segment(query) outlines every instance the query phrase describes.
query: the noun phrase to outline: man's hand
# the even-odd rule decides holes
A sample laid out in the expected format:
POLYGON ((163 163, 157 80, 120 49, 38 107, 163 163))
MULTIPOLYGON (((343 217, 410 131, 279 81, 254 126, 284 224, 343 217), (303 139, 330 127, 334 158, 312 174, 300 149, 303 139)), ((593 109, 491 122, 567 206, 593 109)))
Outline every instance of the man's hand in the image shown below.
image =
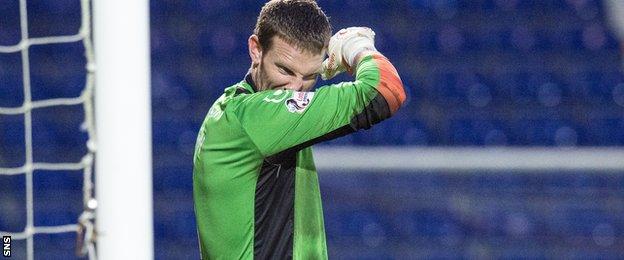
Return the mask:
POLYGON ((350 27, 341 30, 331 37, 328 49, 328 58, 323 62, 322 67, 321 76, 324 80, 328 80, 345 71, 354 69, 356 58, 362 51, 376 51, 374 44, 374 39, 375 33, 370 28, 364 27, 350 27))

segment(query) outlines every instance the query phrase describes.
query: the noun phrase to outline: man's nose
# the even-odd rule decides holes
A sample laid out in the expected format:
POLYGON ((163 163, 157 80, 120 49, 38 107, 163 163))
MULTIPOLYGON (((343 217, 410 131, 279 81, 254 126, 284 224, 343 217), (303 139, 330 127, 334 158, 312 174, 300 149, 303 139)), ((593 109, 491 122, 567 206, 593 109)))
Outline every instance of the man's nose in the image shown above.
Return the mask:
POLYGON ((287 87, 288 89, 297 91, 301 91, 303 88, 303 79, 301 78, 293 78, 287 87))

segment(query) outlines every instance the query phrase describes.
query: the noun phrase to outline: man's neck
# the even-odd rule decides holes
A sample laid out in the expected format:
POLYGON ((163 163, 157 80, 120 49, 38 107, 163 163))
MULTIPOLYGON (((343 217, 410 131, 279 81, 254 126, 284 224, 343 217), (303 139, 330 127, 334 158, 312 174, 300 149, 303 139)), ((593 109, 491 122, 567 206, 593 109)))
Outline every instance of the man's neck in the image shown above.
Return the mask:
POLYGON ((251 68, 249 69, 245 77, 245 81, 250 85, 253 91, 254 92, 258 92, 259 90, 257 82, 259 82, 255 79, 259 78, 256 76, 258 70, 253 68, 251 68))

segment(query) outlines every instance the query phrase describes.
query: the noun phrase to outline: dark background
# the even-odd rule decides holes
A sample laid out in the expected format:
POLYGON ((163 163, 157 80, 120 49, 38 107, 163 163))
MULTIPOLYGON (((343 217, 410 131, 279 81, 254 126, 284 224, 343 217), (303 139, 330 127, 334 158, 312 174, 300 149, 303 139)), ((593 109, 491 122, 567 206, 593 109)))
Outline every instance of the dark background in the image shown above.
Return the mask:
MULTIPOLYGON (((336 31, 347 26, 370 26, 376 33, 376 47, 395 64, 409 93, 407 104, 396 116, 367 131, 341 138, 322 145, 389 146, 559 146, 571 148, 582 146, 624 146, 624 83, 617 43, 604 16, 602 2, 594 0, 445 0, 379 1, 345 1, 319 1, 336 31)), ((450 172, 320 172, 330 259, 402 259, 423 257, 568 258, 615 258, 624 256, 624 175, 620 172, 501 172, 457 174, 450 172)), ((151 5, 152 89, 154 180, 155 254, 158 259, 199 258, 192 199, 192 155, 196 134, 208 109, 224 88, 242 80, 250 64, 246 43, 263 2, 246 0, 224 1, 152 0, 151 5)), ((31 46, 31 69, 33 100, 78 96, 85 85, 84 50, 81 43, 31 46)), ((79 127, 85 116, 80 106, 39 109, 33 112, 35 162, 76 162, 84 155, 86 136, 79 127)), ((75 223, 82 206, 80 172, 36 172, 35 177, 35 225, 57 225, 75 223)), ((80 25, 79 2, 71 0, 28 1, 30 37, 76 34, 80 25)), ((0 181, 0 230, 21 231, 25 225, 24 176, 1 176, 0 181)), ((23 116, 0 115, 0 167, 18 167, 24 163, 23 116)), ((19 107, 23 100, 20 54, 0 54, 0 107, 19 107)), ((75 234, 35 235, 35 251, 38 259, 72 259, 75 234)), ((20 41, 18 1, 3 1, 0 5, 0 45, 14 45, 20 41)), ((16 241, 12 247, 17 260, 23 256, 24 241, 16 241)), ((349 80, 346 75, 336 80, 349 80)))

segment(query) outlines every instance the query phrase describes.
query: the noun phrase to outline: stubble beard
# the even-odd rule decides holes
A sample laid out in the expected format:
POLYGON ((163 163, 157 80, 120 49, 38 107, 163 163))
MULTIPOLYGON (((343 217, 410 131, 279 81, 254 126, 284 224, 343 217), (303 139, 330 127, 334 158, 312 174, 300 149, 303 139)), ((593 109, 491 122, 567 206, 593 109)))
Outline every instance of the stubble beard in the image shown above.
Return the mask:
POLYGON ((259 65, 252 71, 253 79, 254 82, 258 91, 261 91, 269 89, 269 87, 264 85, 264 84, 268 81, 266 75, 264 68, 264 64, 262 60, 259 65))

